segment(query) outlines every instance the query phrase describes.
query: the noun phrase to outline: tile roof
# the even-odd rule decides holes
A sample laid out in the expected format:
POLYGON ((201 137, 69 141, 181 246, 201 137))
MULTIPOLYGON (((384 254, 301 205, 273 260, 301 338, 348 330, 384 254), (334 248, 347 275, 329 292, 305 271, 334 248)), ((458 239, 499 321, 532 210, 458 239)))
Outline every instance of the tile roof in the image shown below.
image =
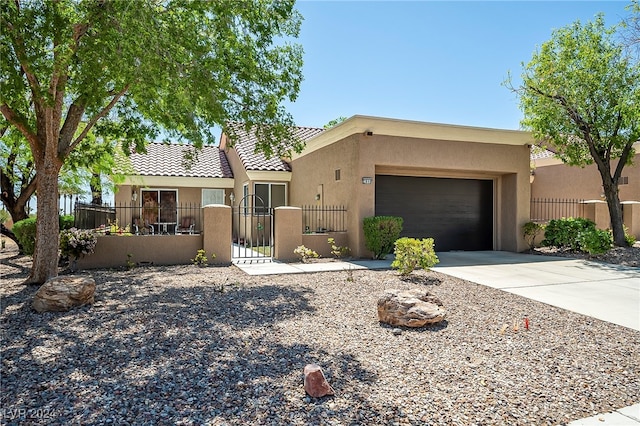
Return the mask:
POLYGON ((549 158, 553 158, 556 154, 552 151, 538 146, 533 146, 531 149, 530 155, 530 159, 532 160, 549 158))
MULTIPOLYGON (((275 156, 268 158, 261 152, 255 152, 257 140, 255 133, 249 133, 237 127, 236 131, 238 138, 234 143, 233 147, 236 151, 245 169, 253 171, 291 171, 290 165, 285 161, 279 157, 275 156)), ((324 131, 322 128, 302 127, 298 126, 294 130, 295 136, 305 141, 324 131)))
POLYGON ((165 176, 188 177, 219 178, 233 178, 233 174, 225 153, 216 146, 205 146, 197 154, 189 168, 189 161, 184 159, 184 153, 194 151, 192 145, 170 144, 152 142, 147 145, 147 154, 132 153, 129 159, 134 171, 138 174, 144 176, 165 176))

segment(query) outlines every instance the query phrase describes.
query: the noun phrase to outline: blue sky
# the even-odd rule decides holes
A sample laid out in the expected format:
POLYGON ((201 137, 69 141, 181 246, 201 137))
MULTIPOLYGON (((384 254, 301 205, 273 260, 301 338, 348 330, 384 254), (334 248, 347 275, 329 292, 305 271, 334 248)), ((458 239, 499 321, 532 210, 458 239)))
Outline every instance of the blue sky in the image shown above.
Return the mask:
POLYGON ((286 106, 298 125, 320 127, 339 116, 366 115, 463 125, 509 129, 518 129, 521 116, 516 96, 501 85, 509 73, 519 82, 522 62, 528 62, 537 46, 550 39, 553 29, 566 26, 577 20, 588 22, 599 12, 603 12, 608 26, 615 24, 629 14, 624 8, 631 2, 625 1, 338 1, 298 1, 297 8, 304 17, 301 34, 297 41, 304 47, 304 80, 297 101, 286 106))

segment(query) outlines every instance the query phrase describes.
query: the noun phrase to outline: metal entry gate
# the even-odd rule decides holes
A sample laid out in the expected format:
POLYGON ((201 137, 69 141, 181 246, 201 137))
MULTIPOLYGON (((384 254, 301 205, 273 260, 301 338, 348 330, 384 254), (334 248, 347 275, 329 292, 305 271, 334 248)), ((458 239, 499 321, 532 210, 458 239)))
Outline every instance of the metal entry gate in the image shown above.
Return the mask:
POLYGON ((273 226, 273 210, 265 205, 264 200, 260 197, 254 194, 249 194, 240 200, 237 206, 233 207, 232 232, 233 237, 232 256, 234 262, 272 261, 274 249, 273 226))

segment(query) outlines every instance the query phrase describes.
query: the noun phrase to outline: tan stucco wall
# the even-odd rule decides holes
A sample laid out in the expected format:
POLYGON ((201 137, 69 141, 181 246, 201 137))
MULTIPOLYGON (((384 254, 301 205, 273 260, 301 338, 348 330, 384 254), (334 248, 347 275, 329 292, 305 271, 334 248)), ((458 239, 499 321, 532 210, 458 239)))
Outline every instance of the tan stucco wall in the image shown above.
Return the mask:
POLYGON ((172 235, 126 236, 115 236, 99 236, 94 253, 78 260, 78 269, 112 268, 123 267, 127 266, 128 254, 131 254, 130 261, 136 264, 141 262, 152 263, 156 265, 188 264, 202 246, 203 242, 202 235, 172 235))
POLYGON ((203 247, 212 264, 230 264, 232 257, 231 245, 232 227, 232 214, 230 206, 213 204, 215 205, 208 205, 203 207, 203 247), (215 254, 215 259, 211 259, 211 253, 215 254))
POLYGON ((322 202, 326 205, 345 205, 348 210, 348 244, 356 257, 366 257, 370 254, 365 250, 362 223, 363 217, 375 215, 375 174, 414 176, 488 179, 494 180, 495 194, 495 204, 494 249, 517 251, 527 249, 518 227, 529 220, 530 187, 529 182, 529 148, 526 144, 517 145, 464 142, 377 135, 355 134, 296 158, 292 162, 293 175, 291 180, 290 201, 291 205, 315 204, 314 196, 321 184, 323 189, 322 202), (362 184, 362 177, 373 177, 373 184, 362 184), (335 169, 340 169, 341 181, 335 182, 335 169))
MULTIPOLYGON (((531 193, 533 198, 555 198, 592 200, 603 199, 602 180, 595 164, 590 165, 583 168, 561 164, 541 166, 536 164, 534 172, 534 180, 531 186, 531 193)), ((640 201, 640 154, 636 154, 632 165, 626 165, 621 175, 628 178, 629 184, 619 185, 619 195, 621 201, 640 201)))

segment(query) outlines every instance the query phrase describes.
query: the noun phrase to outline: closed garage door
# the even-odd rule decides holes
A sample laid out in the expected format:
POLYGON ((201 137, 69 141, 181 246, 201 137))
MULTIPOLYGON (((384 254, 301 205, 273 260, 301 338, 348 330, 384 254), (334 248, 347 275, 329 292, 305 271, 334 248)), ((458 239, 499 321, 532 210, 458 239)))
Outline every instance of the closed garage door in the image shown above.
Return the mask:
POLYGON ((415 177, 376 175, 375 186, 375 214, 379 216, 386 215, 403 217, 404 221, 402 236, 417 238, 434 238, 436 251, 465 250, 493 250, 493 182, 488 180, 415 177))

